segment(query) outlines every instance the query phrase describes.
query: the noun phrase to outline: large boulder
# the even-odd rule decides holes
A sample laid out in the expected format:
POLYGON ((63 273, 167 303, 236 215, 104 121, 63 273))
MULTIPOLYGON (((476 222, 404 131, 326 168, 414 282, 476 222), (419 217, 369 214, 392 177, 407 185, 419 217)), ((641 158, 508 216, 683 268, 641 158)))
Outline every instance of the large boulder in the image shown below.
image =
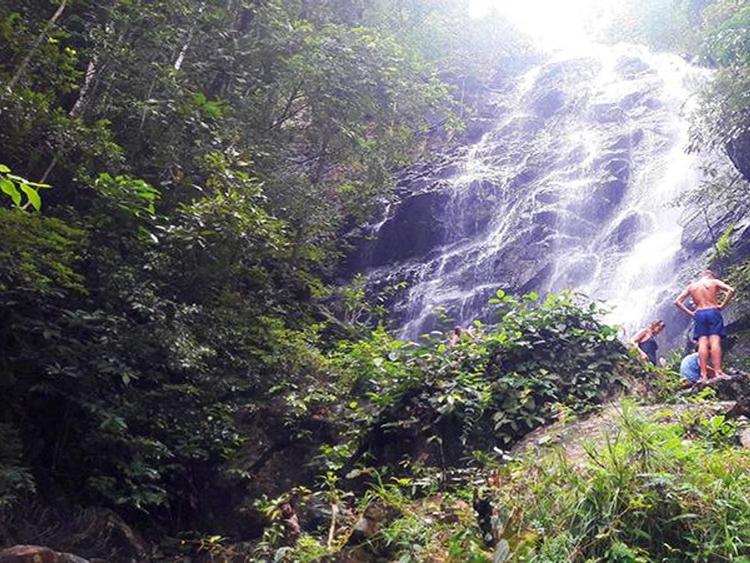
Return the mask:
POLYGON ((140 534, 111 509, 96 507, 81 510, 68 507, 45 507, 42 511, 32 504, 25 510, 20 509, 12 524, 9 540, 17 545, 0 553, 0 562, 4 563, 32 561, 36 563, 84 563, 88 560, 93 561, 97 558, 121 562, 136 562, 148 560, 151 547, 140 534), (48 547, 41 547, 35 544, 44 542, 48 547), (68 555, 71 553, 81 554, 80 556, 68 555))
POLYGON ((692 394, 696 394, 708 386, 713 389, 719 399, 727 401, 733 401, 734 405, 728 413, 732 416, 750 416, 750 378, 745 374, 736 374, 726 379, 713 378, 704 383, 700 382, 692 388, 692 394))
POLYGON ((46 547, 34 545, 17 545, 0 551, 0 563, 90 563, 90 561, 72 554, 58 552, 46 547))

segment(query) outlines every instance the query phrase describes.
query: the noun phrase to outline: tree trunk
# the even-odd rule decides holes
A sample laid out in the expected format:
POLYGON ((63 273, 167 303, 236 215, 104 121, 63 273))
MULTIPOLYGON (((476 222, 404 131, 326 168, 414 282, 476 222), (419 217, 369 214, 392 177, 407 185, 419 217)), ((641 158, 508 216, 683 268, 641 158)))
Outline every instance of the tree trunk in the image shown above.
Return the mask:
MULTIPOLYGON (((78 98, 69 112, 68 115, 73 118, 78 117, 82 114, 92 89, 98 70, 99 53, 94 53, 88 64, 84 78, 84 82, 79 92, 78 98)), ((53 157, 53 158, 38 182, 45 183, 60 158, 59 150, 53 157)), ((105 26, 105 30, 109 33, 113 32, 111 22, 105 26)), ((109 9, 115 10, 119 0, 114 0, 109 9)))
POLYGON ((22 61, 9 82, 6 87, 7 91, 11 92, 17 82, 22 75, 34 55, 46 37, 50 30, 57 22, 66 8, 67 0, 62 0, 56 11, 52 17, 47 23, 22 61))
MULTIPOLYGON (((185 42, 180 50, 176 60, 174 64, 174 70, 179 71, 181 67, 184 62, 185 57, 188 50, 192 41, 197 24, 197 17, 193 22, 190 28, 185 42)), ((198 9, 198 16, 201 16, 204 11, 205 7, 205 2, 201 2, 201 3, 198 9)))
POLYGON ((176 60, 173 66, 175 71, 179 71, 183 63, 188 49, 192 41, 193 36, 195 28, 195 23, 190 27, 187 38, 184 44, 180 50, 176 60))
POLYGON ((88 64, 84 79, 84 83, 81 88, 77 99, 69 113, 69 117, 78 117, 81 113, 97 71, 97 57, 95 55, 88 64))

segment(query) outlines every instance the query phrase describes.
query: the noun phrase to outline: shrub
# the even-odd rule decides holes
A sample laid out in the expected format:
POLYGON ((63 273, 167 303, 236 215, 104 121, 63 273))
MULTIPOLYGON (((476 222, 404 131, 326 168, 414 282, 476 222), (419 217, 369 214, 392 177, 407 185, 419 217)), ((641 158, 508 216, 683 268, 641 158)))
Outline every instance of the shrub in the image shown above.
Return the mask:
POLYGON ((485 477, 473 466, 496 467, 503 452, 527 432, 558 416, 561 410, 571 414, 589 411, 618 390, 629 369, 636 369, 613 329, 600 323, 596 306, 583 306, 570 294, 544 298, 532 294, 518 299, 499 292, 492 302, 498 310, 498 323, 489 327, 478 323, 453 346, 438 334, 427 337, 419 344, 397 340, 381 326, 365 338, 342 342, 330 356, 331 379, 327 389, 317 393, 309 412, 328 412, 337 420, 340 441, 321 447, 317 469, 337 502, 349 505, 351 517, 333 524, 328 542, 317 536, 304 538, 295 548, 278 546, 284 538, 272 538, 272 526, 263 549, 266 557, 280 548, 284 556, 306 561, 327 549, 330 555, 360 548, 375 556, 401 561, 489 561, 491 556, 471 505, 477 482, 485 477), (355 547, 347 544, 358 517, 369 509, 380 514, 378 531, 355 547))
POLYGON ((575 466, 562 455, 551 454, 541 459, 526 459, 507 471, 508 486, 497 492, 514 516, 505 531, 516 560, 545 562, 566 560, 595 561, 736 561, 750 553, 750 505, 746 493, 750 480, 750 452, 735 449, 726 440, 725 420, 716 417, 700 424, 696 437, 692 440, 680 424, 656 424, 640 418, 627 403, 622 411, 620 431, 600 447, 587 447, 588 460, 575 466))
POLYGON ((33 493, 35 489, 35 483, 28 469, 20 465, 22 448, 20 439, 16 430, 9 424, 0 423, 0 517, 4 510, 13 506, 22 495, 33 493))
POLYGON ((346 449, 354 455, 336 463, 349 467, 368 456, 373 464, 389 464, 405 457, 444 467, 457 464, 474 449, 506 448, 527 432, 552 419, 561 406, 575 412, 584 412, 600 402, 617 387, 627 366, 632 365, 614 330, 599 323, 597 307, 581 307, 571 295, 550 296, 541 302, 536 294, 517 299, 499 292, 493 303, 498 308, 499 322, 490 328, 479 325, 457 345, 450 346, 440 338, 427 338, 422 346, 393 339, 382 328, 373 332, 370 338, 342 345, 332 358, 332 364, 337 374, 335 398, 346 405, 344 413, 348 438, 358 445, 346 449))

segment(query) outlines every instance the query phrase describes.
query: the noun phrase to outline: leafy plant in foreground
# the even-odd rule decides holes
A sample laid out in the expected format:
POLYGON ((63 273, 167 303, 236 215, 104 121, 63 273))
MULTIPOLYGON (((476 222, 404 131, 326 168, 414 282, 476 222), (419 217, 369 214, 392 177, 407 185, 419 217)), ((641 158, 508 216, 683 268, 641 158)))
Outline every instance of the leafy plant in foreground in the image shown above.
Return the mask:
POLYGON ((574 559, 581 560, 663 561, 668 562, 737 560, 750 554, 750 506, 746 494, 750 481, 750 453, 729 444, 723 437, 731 430, 722 419, 715 418, 699 423, 698 435, 690 440, 681 424, 657 424, 643 419, 625 404, 618 433, 586 448, 586 459, 569 460, 562 454, 552 454, 542 458, 528 459, 506 470, 507 486, 497 491, 502 503, 515 514, 505 536, 511 544, 516 560, 544 562, 574 559))
POLYGON ((40 189, 52 187, 47 184, 32 182, 26 179, 11 173, 11 169, 4 164, 0 164, 0 191, 10 198, 13 205, 20 209, 26 209, 30 206, 39 211, 42 205, 42 201, 38 191, 40 189))
POLYGON ((338 462, 338 467, 350 468, 360 463, 394 464, 406 458, 446 469, 478 449, 506 448, 530 430, 556 417, 561 407, 580 413, 592 408, 618 387, 621 378, 632 365, 614 330, 598 323, 596 307, 580 307, 571 296, 551 296, 541 301, 535 294, 518 299, 499 292, 494 304, 498 307, 499 319, 497 325, 476 327, 474 334, 453 346, 433 337, 420 345, 395 340, 381 328, 373 332, 370 338, 342 344, 332 357, 332 366, 337 375, 332 396, 345 398, 341 412, 348 422, 345 435, 353 445, 347 448, 350 460, 338 462))

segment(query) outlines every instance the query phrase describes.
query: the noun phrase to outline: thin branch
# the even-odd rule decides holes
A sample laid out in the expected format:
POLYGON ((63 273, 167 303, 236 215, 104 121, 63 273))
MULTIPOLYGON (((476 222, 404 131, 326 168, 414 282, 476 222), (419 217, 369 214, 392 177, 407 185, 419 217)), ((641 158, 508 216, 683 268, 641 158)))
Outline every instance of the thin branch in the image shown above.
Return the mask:
POLYGON ((331 509, 332 513, 331 522, 329 530, 327 542, 327 546, 330 550, 333 545, 334 536, 335 536, 336 523, 338 508, 336 504, 331 504, 331 509))
POLYGON ((292 105, 295 100, 299 99, 300 96, 298 95, 301 89, 304 82, 301 79, 294 88, 279 118, 275 119, 271 127, 272 128, 278 127, 278 126, 286 121, 290 110, 292 105))
POLYGON ((47 179, 57 163, 59 159, 59 151, 53 158, 44 173, 39 182, 43 184, 46 183, 47 179))

